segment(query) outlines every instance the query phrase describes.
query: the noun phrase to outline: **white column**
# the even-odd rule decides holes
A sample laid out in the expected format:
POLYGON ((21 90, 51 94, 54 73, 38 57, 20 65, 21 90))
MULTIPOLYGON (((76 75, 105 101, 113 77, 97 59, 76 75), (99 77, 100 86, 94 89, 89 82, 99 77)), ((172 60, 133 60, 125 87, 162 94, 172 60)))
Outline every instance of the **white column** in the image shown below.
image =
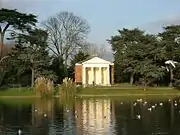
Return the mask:
POLYGON ((83 66, 82 75, 82 84, 85 85, 86 83, 86 67, 83 66))
POLYGON ((101 67, 99 67, 99 81, 100 79, 99 83, 102 84, 102 72, 101 74, 102 70, 101 72, 101 67))
POLYGON ((84 129, 87 123, 87 105, 86 100, 83 100, 82 103, 82 113, 83 117, 82 115, 83 119, 82 121, 83 123, 83 127, 84 129))
POLYGON ((107 84, 110 85, 110 75, 109 68, 109 64, 107 67, 107 73, 106 71, 107 75, 107 84))
POLYGON ((92 66, 91 68, 91 82, 93 85, 94 77, 94 71, 92 66))

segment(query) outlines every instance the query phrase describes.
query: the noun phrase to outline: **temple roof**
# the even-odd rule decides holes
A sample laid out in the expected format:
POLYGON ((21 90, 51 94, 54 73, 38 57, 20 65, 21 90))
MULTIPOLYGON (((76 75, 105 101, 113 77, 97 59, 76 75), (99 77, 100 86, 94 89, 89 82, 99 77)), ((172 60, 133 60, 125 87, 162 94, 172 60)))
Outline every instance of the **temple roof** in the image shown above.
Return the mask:
POLYGON ((109 65, 114 64, 112 62, 108 61, 96 56, 91 56, 86 59, 75 64, 111 64, 109 65))

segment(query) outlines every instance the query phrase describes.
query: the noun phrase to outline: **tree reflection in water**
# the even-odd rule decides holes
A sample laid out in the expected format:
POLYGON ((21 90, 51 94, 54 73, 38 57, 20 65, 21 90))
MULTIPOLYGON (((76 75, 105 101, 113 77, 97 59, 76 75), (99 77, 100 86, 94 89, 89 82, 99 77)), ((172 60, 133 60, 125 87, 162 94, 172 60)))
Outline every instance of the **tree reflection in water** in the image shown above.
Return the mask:
POLYGON ((180 123, 180 115, 179 98, 175 98, 174 100, 148 100, 148 99, 140 101, 135 100, 127 101, 117 100, 105 98, 91 98, 89 99, 77 99, 72 101, 70 105, 59 100, 45 100, 37 99, 30 102, 24 103, 24 99, 16 103, 15 104, 15 99, 6 101, 7 100, 0 100, 0 135, 17 133, 18 129, 22 130, 23 134, 34 135, 57 135, 61 134, 76 135, 74 134, 81 135, 139 135, 162 134, 166 134, 179 135, 180 133, 179 129, 180 123), (141 116, 137 119, 137 115, 141 116), (148 108, 152 109, 150 112, 148 108))

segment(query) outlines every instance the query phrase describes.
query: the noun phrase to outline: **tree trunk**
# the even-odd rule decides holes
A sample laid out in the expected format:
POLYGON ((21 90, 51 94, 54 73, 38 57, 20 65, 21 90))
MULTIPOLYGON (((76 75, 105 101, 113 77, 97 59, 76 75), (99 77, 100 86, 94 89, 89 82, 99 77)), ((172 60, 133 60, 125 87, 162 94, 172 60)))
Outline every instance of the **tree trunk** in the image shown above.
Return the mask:
POLYGON ((147 89, 147 79, 145 77, 144 82, 144 91, 148 90, 147 89))
POLYGON ((145 81, 144 87, 144 91, 146 91, 147 87, 147 83, 145 81))
POLYGON ((133 85, 134 79, 134 75, 135 74, 131 73, 130 78, 130 84, 133 85))
POLYGON ((35 75, 35 71, 32 67, 31 70, 32 73, 31 78, 31 87, 34 87, 34 81, 35 75))
POLYGON ((68 67, 67 64, 68 66, 67 62, 68 56, 66 56, 65 59, 65 77, 68 77, 68 67))
POLYGON ((168 69, 170 69, 169 73, 170 71, 170 80, 169 87, 172 87, 173 77, 173 71, 171 67, 168 69))
POLYGON ((4 40, 4 35, 1 31, 0 34, 0 60, 2 57, 3 50, 4 40))

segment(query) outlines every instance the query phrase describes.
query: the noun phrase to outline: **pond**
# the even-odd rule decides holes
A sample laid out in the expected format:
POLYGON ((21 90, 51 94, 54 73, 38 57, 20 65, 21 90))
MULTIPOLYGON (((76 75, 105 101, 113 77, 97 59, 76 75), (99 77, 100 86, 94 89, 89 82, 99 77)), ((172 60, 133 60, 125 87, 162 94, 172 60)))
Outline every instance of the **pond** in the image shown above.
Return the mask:
POLYGON ((61 101, 57 100, 42 100, 38 99, 30 100, 16 100, 18 99, 10 100, 0 100, 0 135, 17 135, 20 130, 22 135, 180 135, 180 102, 179 97, 171 99, 166 98, 161 100, 144 98, 145 99, 137 98, 132 100, 132 99, 121 98, 117 99, 105 98, 95 98, 77 99, 72 105, 66 104, 61 104, 61 101))

